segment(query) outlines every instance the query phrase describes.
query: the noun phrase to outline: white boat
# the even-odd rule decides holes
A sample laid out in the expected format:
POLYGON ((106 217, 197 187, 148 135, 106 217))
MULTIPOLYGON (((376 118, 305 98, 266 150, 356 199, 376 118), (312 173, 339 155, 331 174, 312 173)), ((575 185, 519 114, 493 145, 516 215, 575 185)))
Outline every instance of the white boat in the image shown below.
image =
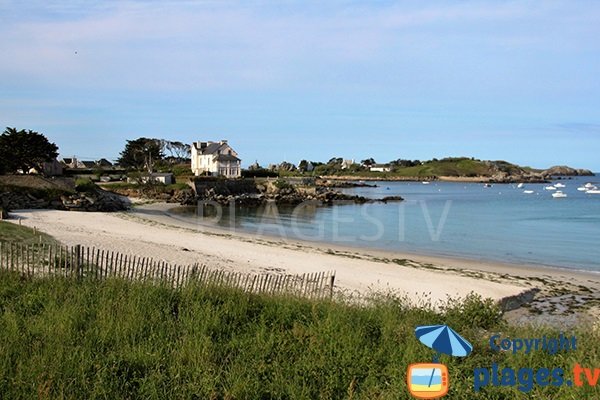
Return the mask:
POLYGON ((487 184, 484 184, 484 187, 488 188, 493 187, 493 185, 489 183, 485 183, 487 184))
POLYGON ((567 194, 566 194, 561 191, 557 191, 554 193, 552 193, 552 197, 555 198, 566 198, 567 196, 567 194))
POLYGON ((524 186, 524 184, 523 183, 519 183, 517 186, 517 188, 523 188, 524 186))
POLYGON ((532 190, 524 190, 523 193, 526 194, 531 194, 535 192, 532 190))
POLYGON ((557 183, 553 185, 556 188, 562 188, 567 187, 563 184, 561 183, 557 183))
POLYGON ((585 191, 589 190, 589 189, 583 186, 582 187, 578 187, 577 190, 580 191, 585 191))
POLYGON ((600 190, 596 188, 597 189, 592 189, 587 191, 586 194, 600 194, 600 190))
POLYGON ((427 185, 431 183, 428 181, 423 181, 422 184, 427 185))
POLYGON ((588 182, 588 183, 585 184, 584 187, 589 188, 595 187, 594 186, 593 184, 588 182))
POLYGON ((543 189, 546 190, 552 191, 557 189, 556 188, 555 186, 547 186, 543 189))

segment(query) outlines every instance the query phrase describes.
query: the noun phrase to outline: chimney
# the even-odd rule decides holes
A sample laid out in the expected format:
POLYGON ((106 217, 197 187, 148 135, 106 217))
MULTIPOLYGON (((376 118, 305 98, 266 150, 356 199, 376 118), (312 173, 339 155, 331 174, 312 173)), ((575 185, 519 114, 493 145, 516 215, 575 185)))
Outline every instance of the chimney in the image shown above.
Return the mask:
POLYGON ((199 142, 199 148, 202 149, 206 148, 208 144, 207 142, 199 142))
POLYGON ((221 142, 219 143, 223 144, 227 144, 227 140, 221 140, 221 142))

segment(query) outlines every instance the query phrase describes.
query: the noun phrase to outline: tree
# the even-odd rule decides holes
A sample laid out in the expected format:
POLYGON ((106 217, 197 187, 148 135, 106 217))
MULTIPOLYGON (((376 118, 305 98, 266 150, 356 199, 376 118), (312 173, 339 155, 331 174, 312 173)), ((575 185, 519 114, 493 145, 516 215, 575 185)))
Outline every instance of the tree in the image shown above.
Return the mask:
POLYGON ((161 140, 141 137, 135 140, 128 140, 124 150, 120 153, 120 157, 118 160, 118 164, 125 168, 141 170, 141 169, 146 169, 151 174, 155 162, 163 159, 164 155, 162 151, 161 140))
POLYGON ((171 146, 172 150, 175 155, 176 158, 181 162, 186 160, 190 161, 189 160, 191 157, 191 149, 190 145, 181 142, 175 141, 176 142, 171 142, 171 146))
POLYGON ((53 143, 49 142, 44 135, 32 130, 18 130, 14 128, 7 127, 0 137, 0 173, 13 173, 19 170, 26 174, 31 169, 35 169, 40 172, 43 171, 43 163, 51 161, 57 157, 58 153, 58 147, 53 143))
POLYGON ((361 164, 368 167, 373 165, 376 164, 375 160, 373 158, 369 158, 361 161, 361 164))
POLYGON ((307 160, 304 159, 300 161, 298 165, 298 170, 301 172, 306 172, 308 168, 308 164, 309 165, 307 160))

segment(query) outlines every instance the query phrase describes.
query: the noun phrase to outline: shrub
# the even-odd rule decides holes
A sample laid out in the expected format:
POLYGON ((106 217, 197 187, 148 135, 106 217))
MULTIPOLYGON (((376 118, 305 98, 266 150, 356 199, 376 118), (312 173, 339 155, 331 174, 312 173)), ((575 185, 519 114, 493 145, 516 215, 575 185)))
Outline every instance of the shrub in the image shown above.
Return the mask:
POLYGON ((94 191, 97 187, 91 179, 87 178, 80 178, 76 180, 76 186, 75 188, 77 192, 90 192, 94 191))

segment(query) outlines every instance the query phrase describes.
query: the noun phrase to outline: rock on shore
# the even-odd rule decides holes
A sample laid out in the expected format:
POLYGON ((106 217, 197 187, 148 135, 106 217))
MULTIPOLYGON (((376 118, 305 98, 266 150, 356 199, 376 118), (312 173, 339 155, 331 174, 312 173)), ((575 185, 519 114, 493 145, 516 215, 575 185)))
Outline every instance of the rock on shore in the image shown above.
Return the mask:
POLYGON ((336 203, 349 203, 360 204, 376 202, 403 201, 401 196, 391 196, 381 199, 372 199, 362 196, 346 194, 326 186, 314 185, 291 184, 282 179, 270 181, 268 180, 257 183, 253 181, 240 181, 216 182, 209 184, 204 181, 196 185, 196 194, 194 198, 187 197, 180 203, 184 205, 193 205, 200 201, 212 201, 222 204, 228 204, 232 201, 239 205, 255 206, 270 202, 289 205, 297 205, 310 200, 323 205, 330 205, 336 203))

